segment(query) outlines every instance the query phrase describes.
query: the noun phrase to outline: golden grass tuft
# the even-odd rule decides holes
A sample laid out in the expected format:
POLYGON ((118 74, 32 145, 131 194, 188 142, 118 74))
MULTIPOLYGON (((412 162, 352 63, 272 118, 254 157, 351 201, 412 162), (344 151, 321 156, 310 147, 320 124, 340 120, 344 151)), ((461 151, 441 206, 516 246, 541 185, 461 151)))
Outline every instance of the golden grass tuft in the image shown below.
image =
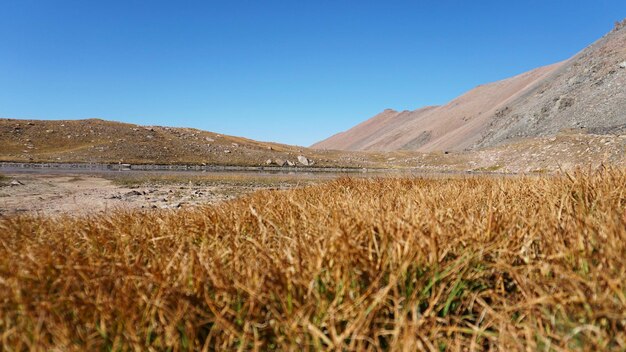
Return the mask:
POLYGON ((195 210, 151 212, 128 212, 89 218, 51 218, 19 217, 0 220, 0 342, 5 350, 41 349, 74 350, 210 350, 221 349, 262 350, 316 349, 373 350, 622 350, 626 349, 626 170, 608 170, 559 177, 436 179, 339 179, 326 184, 285 191, 262 191, 239 200, 195 210))

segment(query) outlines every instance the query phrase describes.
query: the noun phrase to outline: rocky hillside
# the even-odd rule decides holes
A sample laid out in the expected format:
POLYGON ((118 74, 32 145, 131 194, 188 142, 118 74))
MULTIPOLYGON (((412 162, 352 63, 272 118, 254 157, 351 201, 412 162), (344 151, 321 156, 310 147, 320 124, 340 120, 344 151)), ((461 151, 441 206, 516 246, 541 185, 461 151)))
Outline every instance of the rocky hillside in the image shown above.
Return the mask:
POLYGON ((492 121, 490 126, 477 145, 482 146, 493 146, 521 137, 550 136, 562 130, 573 129, 592 134, 626 134, 626 26, 619 24, 614 30, 575 56, 525 94, 501 109, 492 121))
POLYGON ((410 150, 425 151, 474 149, 494 146, 527 137, 546 137, 573 130, 594 134, 618 134, 626 132, 626 28, 625 21, 617 24, 614 30, 569 60, 534 70, 506 80, 480 86, 443 106, 423 108, 415 111, 401 111, 388 110, 345 132, 340 133, 316 144, 312 148, 324 149, 389 151, 394 150, 410 150))
POLYGON ((191 164, 253 166, 374 167, 385 157, 372 153, 349 153, 333 151, 318 151, 300 147, 257 141, 188 128, 176 128, 156 126, 143 126, 97 119, 60 121, 0 119, 0 161, 36 162, 127 163, 150 164, 191 164))

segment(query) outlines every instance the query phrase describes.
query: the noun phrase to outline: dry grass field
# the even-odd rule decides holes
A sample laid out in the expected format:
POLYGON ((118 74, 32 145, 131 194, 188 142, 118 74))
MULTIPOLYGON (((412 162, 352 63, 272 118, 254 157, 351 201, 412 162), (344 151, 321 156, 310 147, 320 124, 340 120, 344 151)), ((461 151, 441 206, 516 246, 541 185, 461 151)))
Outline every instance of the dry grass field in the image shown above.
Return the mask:
POLYGON ((189 210, 133 211, 90 217, 13 217, 0 220, 0 343, 3 350, 326 350, 350 350, 503 351, 626 350, 626 169, 607 169, 556 176, 493 178, 486 177, 435 179, 416 178, 342 179, 285 191, 261 191, 231 202, 189 210))

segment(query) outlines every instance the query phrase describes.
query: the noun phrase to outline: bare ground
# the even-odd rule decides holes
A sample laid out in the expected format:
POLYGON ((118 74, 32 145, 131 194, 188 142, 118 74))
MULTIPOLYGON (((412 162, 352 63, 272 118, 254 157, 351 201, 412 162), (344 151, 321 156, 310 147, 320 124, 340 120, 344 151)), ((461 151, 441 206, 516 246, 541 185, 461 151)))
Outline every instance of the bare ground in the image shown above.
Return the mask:
POLYGON ((24 213, 48 215, 62 214, 89 215, 123 209, 173 209, 191 207, 202 204, 211 204, 235 198, 262 189, 286 189, 299 185, 293 182, 285 182, 281 179, 256 180, 250 177, 247 181, 233 182, 233 178, 214 179, 209 182, 198 182, 203 179, 177 176, 155 176, 149 177, 135 175, 121 178, 107 175, 69 174, 11 174, 3 176, 5 181, 0 188, 0 217, 24 213), (20 185, 10 185, 14 181, 19 181, 20 185))

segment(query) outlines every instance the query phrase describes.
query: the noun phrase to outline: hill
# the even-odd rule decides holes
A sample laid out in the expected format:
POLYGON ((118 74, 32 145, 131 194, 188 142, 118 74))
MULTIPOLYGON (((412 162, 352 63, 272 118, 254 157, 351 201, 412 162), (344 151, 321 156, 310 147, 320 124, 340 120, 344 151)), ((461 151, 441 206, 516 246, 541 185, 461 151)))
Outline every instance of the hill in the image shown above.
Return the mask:
POLYGON ((132 124, 95 119, 79 120, 30 120, 0 119, 0 161, 25 162, 105 163, 168 164, 191 164, 253 166, 272 166, 357 167, 375 167, 380 161, 384 160, 383 156, 373 153, 352 153, 312 150, 307 148, 252 140, 189 128, 179 128, 156 126, 141 126, 132 124))
POLYGON ((626 30, 625 21, 617 24, 614 30, 569 60, 541 68, 501 81, 480 86, 445 105, 400 112, 389 109, 349 130, 333 136, 312 146, 319 149, 362 150, 382 151, 401 150, 433 151, 440 150, 459 150, 498 146, 521 138, 548 137, 564 131, 573 130, 594 134, 623 134, 626 130, 626 30))
POLYGON ((349 153, 337 151, 323 151, 300 147, 268 142, 261 142, 245 138, 225 135, 191 128, 183 128, 156 126, 144 126, 98 119, 76 120, 32 120, 0 119, 0 161, 23 162, 102 163, 163 164, 200 164, 224 166, 275 166, 342 167, 352 168, 378 167, 386 160, 387 156, 379 153, 349 153))

